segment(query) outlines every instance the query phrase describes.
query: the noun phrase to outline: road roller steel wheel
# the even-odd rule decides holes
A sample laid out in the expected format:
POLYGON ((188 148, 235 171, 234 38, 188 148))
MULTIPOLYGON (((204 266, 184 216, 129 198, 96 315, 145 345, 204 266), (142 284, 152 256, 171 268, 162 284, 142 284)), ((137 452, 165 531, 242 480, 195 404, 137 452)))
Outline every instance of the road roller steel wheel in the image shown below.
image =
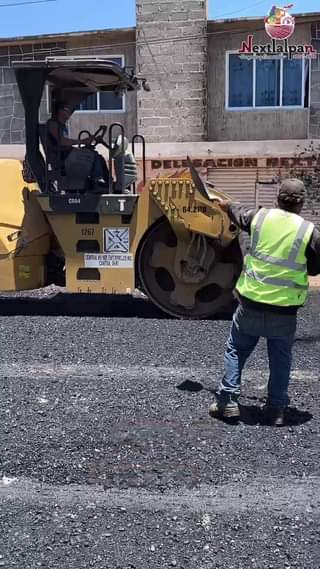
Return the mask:
POLYGON ((218 256, 209 273, 202 282, 189 284, 181 281, 175 273, 174 267, 177 243, 177 237, 166 218, 162 218, 149 228, 141 243, 137 257, 137 274, 141 288, 151 301, 165 312, 177 318, 190 319, 205 319, 220 313, 234 302, 232 292, 237 279, 240 273, 242 264, 242 255, 237 239, 218 256))

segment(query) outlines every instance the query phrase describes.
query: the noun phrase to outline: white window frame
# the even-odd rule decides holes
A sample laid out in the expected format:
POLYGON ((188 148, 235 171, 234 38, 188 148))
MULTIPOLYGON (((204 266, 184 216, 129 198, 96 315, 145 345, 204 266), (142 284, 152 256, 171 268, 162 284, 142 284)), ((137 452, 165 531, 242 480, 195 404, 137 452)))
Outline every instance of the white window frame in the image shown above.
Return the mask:
MULTIPOLYGON (((253 60, 253 97, 252 106, 246 107, 229 107, 229 56, 232 54, 240 55, 238 51, 234 50, 226 51, 225 64, 226 73, 225 74, 225 110, 238 112, 241 111, 258 111, 271 110, 273 111, 305 109, 304 102, 306 93, 305 90, 305 64, 304 66, 305 59, 302 57, 302 75, 301 80, 302 84, 301 95, 301 105, 282 105, 283 97, 283 64, 284 58, 279 59, 280 61, 280 101, 278 106, 256 106, 256 62, 259 58, 254 55, 249 58, 253 60)), ((311 67, 310 60, 309 59, 309 80, 308 101, 308 109, 310 105, 311 67)), ((270 57, 270 59, 278 59, 274 58, 270 57)))
MULTIPOLYGON (((97 101, 97 109, 93 110, 88 110, 84 109, 84 110, 79 109, 74 111, 73 115, 86 113, 91 114, 102 114, 100 113, 109 114, 124 114, 126 111, 126 97, 124 92, 122 98, 122 109, 116 109, 112 110, 104 109, 100 109, 100 93, 98 92, 96 93, 97 101)), ((102 59, 111 60, 115 58, 121 59, 121 66, 124 67, 125 65, 125 56, 122 54, 108 54, 110 55, 95 56, 100 60, 102 59)), ((50 113, 50 99, 49 101, 50 93, 49 86, 47 83, 46 87, 47 93, 47 109, 49 115, 50 113)))

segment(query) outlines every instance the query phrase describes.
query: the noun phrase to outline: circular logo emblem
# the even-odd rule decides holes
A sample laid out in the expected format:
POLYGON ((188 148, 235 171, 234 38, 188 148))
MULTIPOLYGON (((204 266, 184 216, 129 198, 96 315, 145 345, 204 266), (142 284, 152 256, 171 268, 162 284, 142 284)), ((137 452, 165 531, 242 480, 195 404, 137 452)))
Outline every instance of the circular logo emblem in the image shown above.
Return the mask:
POLYGON ((270 11, 268 15, 265 19, 265 28, 266 32, 272 39, 279 40, 283 40, 287 39, 294 33, 295 25, 295 21, 294 17, 289 14, 288 9, 292 7, 292 5, 281 8, 279 7, 273 6, 270 11))

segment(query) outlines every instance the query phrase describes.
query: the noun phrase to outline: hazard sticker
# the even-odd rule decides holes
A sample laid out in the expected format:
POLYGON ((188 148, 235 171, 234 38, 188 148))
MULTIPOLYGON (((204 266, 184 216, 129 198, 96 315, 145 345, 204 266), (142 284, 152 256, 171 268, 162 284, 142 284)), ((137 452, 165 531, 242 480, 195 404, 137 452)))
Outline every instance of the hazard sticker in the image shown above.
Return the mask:
POLYGON ((104 252, 109 253, 128 253, 130 248, 129 233, 129 228, 104 228, 104 252))

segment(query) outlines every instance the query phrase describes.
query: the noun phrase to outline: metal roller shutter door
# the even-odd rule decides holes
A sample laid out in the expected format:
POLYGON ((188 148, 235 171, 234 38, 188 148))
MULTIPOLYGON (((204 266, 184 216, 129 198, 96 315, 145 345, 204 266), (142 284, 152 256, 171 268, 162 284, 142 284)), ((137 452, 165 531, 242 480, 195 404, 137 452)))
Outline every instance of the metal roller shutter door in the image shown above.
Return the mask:
POLYGON ((216 189, 225 193, 234 201, 239 202, 245 207, 251 208, 260 206, 269 208, 274 207, 274 202, 276 198, 278 185, 274 183, 275 177, 275 172, 266 171, 258 169, 234 169, 230 170, 216 169, 208 169, 208 181, 214 183, 216 189))
POLYGON ((262 184, 258 182, 256 186, 257 204, 260 207, 272 208, 276 207, 276 203, 278 190, 278 184, 262 184))
MULTIPOLYGON (((277 179, 280 173, 278 169, 274 168, 240 169, 224 169, 208 168, 207 177, 208 181, 214 184, 217 190, 223 192, 232 200, 240 203, 245 207, 251 208, 260 206, 270 208, 275 207, 276 199, 279 186, 277 179)), ((320 189, 319 191, 319 202, 314 201, 312 206, 307 202, 302 212, 302 216, 307 220, 312 221, 319 229, 320 225, 320 189)), ((282 171, 282 177, 290 176, 290 173, 282 171)))
POLYGON ((274 207, 274 203, 276 199, 278 187, 277 180, 278 171, 264 168, 259 168, 255 169, 234 169, 230 170, 208 169, 208 180, 214 183, 217 189, 227 194, 232 200, 240 202, 244 207, 274 207))
POLYGON ((255 200, 256 188, 256 183, 257 173, 256 169, 222 169, 208 168, 207 177, 208 181, 214 184, 217 190, 223 192, 232 200, 240 203, 244 206, 250 208, 255 207, 256 199, 255 200))
POLYGON ((258 170, 256 190, 257 201, 257 205, 260 207, 272 208, 275 207, 279 185, 278 182, 279 170, 268 168, 259 168, 258 170))

